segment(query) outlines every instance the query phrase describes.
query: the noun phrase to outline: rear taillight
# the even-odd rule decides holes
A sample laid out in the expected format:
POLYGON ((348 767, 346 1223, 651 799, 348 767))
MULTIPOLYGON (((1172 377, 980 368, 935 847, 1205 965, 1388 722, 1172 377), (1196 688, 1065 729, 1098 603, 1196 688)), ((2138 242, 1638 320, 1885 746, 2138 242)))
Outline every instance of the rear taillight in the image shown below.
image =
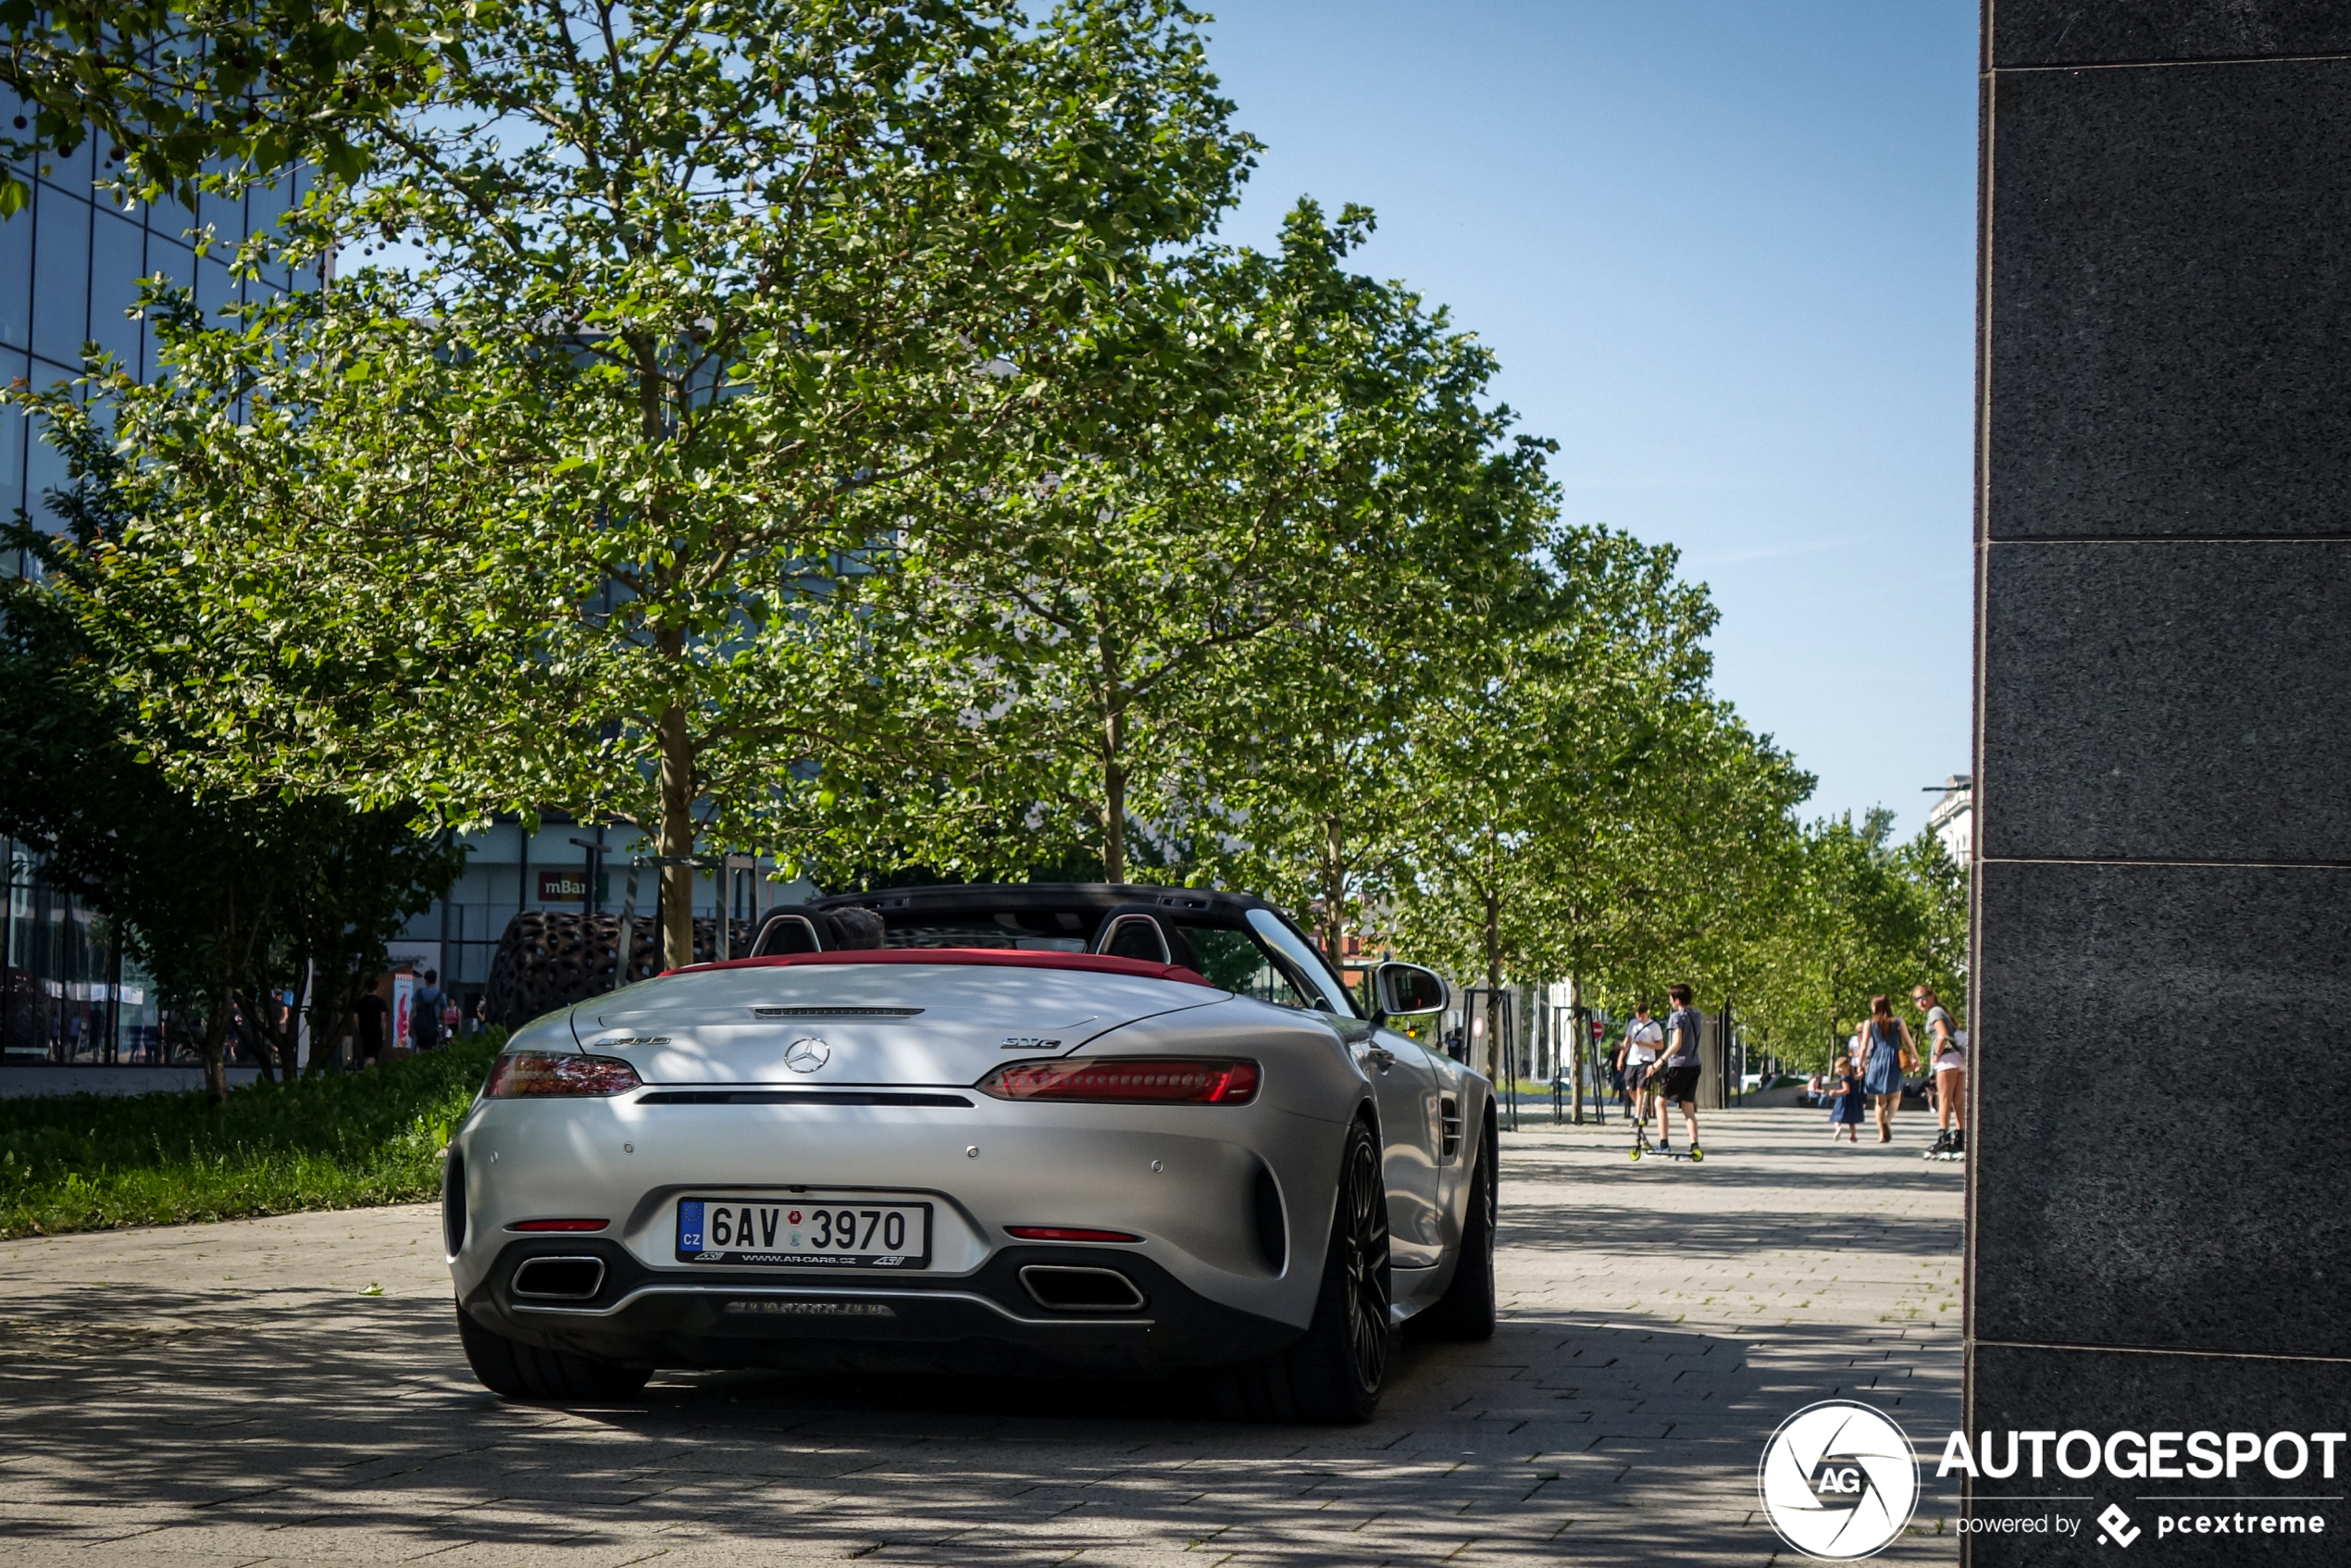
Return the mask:
POLYGON ((641 1088, 641 1080, 629 1064, 620 1059, 598 1056, 517 1052, 502 1054, 494 1062, 483 1090, 485 1098, 614 1096, 641 1088))
POLYGON ((1260 1083, 1260 1067, 1252 1061, 1112 1058, 1009 1064, 991 1072, 975 1086, 982 1092, 1003 1100, 1110 1102, 1239 1104, 1252 1100, 1260 1083))

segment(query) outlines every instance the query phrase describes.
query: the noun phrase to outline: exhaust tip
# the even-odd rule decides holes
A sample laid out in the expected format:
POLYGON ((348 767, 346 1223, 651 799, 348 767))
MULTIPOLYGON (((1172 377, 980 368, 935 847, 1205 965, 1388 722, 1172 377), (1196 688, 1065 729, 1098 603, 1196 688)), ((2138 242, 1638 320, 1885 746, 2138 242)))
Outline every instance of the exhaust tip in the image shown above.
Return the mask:
POLYGON ((1134 1312, 1147 1305, 1146 1298, 1124 1273, 1108 1268, 1042 1264, 1029 1264, 1018 1270, 1023 1286, 1039 1304, 1050 1310, 1064 1312, 1134 1312))
POLYGON ((600 1290, 605 1276, 604 1260, 591 1256, 550 1256, 528 1258, 515 1270, 510 1288, 515 1297, 537 1300, 585 1300, 593 1298, 600 1290))

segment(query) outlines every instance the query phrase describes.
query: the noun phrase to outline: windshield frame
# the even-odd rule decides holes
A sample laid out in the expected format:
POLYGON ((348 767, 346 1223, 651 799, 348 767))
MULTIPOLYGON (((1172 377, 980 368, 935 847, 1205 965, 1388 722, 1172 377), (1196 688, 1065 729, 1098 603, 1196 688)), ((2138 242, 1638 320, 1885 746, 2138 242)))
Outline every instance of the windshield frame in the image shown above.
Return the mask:
POLYGON ((1358 1017, 1347 989, 1331 972, 1318 950, 1274 909, 1251 906, 1245 914, 1249 928, 1283 965, 1295 971, 1292 982, 1302 991, 1319 993, 1321 999, 1317 1010, 1350 1020, 1358 1017))

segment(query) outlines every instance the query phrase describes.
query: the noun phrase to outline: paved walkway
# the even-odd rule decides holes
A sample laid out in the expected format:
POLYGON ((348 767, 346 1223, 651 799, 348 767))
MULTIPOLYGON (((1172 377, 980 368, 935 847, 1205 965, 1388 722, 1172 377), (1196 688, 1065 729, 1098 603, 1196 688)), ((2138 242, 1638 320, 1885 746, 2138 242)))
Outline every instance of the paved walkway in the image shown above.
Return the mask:
MULTIPOLYGON (((1960 1167, 1916 1158, 1932 1128, 1913 1114, 1893 1148, 1831 1149, 1817 1113, 1754 1111, 1717 1114, 1705 1164, 1626 1162, 1617 1126, 1505 1134, 1502 1330, 1488 1346, 1408 1347, 1377 1420, 1348 1430, 1254 1427, 1211 1420, 1182 1388, 703 1374, 658 1377, 643 1408, 567 1412, 502 1404, 472 1384, 455 1345, 433 1210, 412 1207, 0 1244, 0 1563, 575 1565, 788 1563, 1087 1565, 1768 1562, 1779 1545, 1755 1512, 1754 1474, 1763 1439, 1785 1414, 1816 1399, 1855 1394, 1890 1410, 1931 1458, 1958 1415, 1960 1167)), ((1916 1524, 1887 1560, 1951 1562, 1956 1487, 1934 1483, 1931 1465, 1916 1524)))

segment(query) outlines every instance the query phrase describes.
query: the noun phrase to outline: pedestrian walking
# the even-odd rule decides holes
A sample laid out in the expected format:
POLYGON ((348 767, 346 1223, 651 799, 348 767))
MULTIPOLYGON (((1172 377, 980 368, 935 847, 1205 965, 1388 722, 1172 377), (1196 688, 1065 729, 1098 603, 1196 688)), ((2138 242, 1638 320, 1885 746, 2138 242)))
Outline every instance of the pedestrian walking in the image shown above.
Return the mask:
POLYGON ((1835 1084, 1828 1098, 1832 1123, 1832 1142, 1837 1141, 1841 1133, 1848 1142, 1858 1144, 1859 1129, 1866 1114, 1866 1098, 1859 1070, 1848 1054, 1840 1058, 1835 1065, 1835 1084))
POLYGON ((423 975, 424 984, 416 993, 413 1002, 411 1031, 415 1049, 421 1052, 438 1049, 442 1040, 443 994, 437 985, 437 972, 429 968, 423 975))
POLYGON ((1634 1019, 1627 1027, 1621 1048, 1624 1083, 1632 1094, 1632 1116, 1636 1122, 1647 1123, 1654 1096, 1649 1080, 1661 1055, 1664 1039, 1664 1025, 1651 1017, 1647 1002, 1636 1002, 1634 1019))
POLYGON ((1888 999, 1884 994, 1871 998, 1871 1014, 1862 1030, 1865 1051, 1862 1069, 1863 1088, 1874 1105, 1881 1143, 1891 1142, 1893 1115, 1899 1104, 1906 1075, 1914 1069, 1917 1058, 1907 1026, 1893 1014, 1888 999))
POLYGON ((1673 1008, 1665 1022, 1666 1043, 1659 1074, 1660 1150, 1670 1151, 1670 1123, 1672 1107, 1678 1103, 1682 1109, 1690 1153, 1694 1158, 1701 1154, 1695 1101, 1701 1072, 1700 1045, 1703 1021, 1692 1006, 1692 990, 1687 985, 1676 984, 1667 989, 1673 1008))
POLYGON ((386 1024, 392 1006, 374 988, 375 982, 371 982, 369 989, 361 994, 355 1004, 357 1047, 361 1067, 376 1065, 381 1058, 386 1043, 386 1024))
POLYGON ((1916 986, 1911 998, 1923 1014, 1928 1054, 1932 1060, 1939 1133, 1932 1152, 1965 1152, 1964 1099, 1967 1056, 1952 1019, 1931 986, 1916 986))

